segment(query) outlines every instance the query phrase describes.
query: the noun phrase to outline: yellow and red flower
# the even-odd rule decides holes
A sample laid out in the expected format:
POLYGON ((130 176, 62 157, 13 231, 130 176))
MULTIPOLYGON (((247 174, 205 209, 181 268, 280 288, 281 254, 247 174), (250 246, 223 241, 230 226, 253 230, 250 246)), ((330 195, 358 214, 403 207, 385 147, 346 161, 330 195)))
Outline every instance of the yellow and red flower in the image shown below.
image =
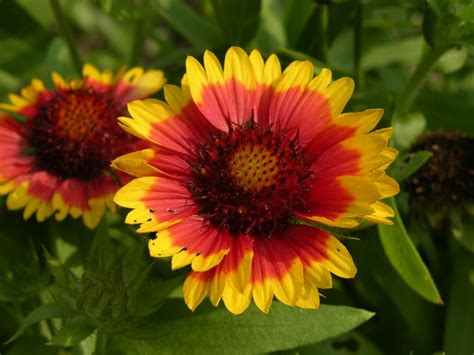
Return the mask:
POLYGON ((31 84, 22 89, 20 95, 10 94, 10 103, 0 104, 0 135, 0 195, 8 194, 6 204, 9 209, 22 209, 25 220, 35 214, 38 221, 42 221, 54 214, 57 220, 63 220, 68 215, 77 218, 81 216, 86 226, 94 229, 107 208, 114 210, 115 206, 112 199, 119 186, 108 171, 111 160, 121 155, 144 147, 143 142, 129 135, 118 127, 116 118, 126 113, 126 105, 130 100, 147 98, 160 89, 165 81, 162 71, 151 70, 145 72, 139 67, 126 71, 122 70, 115 74, 110 71, 99 71, 91 65, 84 65, 82 80, 65 81, 57 72, 52 74, 55 89, 47 89, 39 79, 33 79, 31 84))
POLYGON ((170 257, 173 270, 191 264, 192 270, 184 284, 184 300, 193 311, 207 295, 215 306, 222 300, 234 315, 243 312, 252 300, 264 312, 268 312, 274 296, 284 304, 306 308, 317 308, 319 304, 318 288, 331 288, 331 273, 344 278, 354 277, 356 268, 348 251, 342 243, 328 232, 309 225, 315 224, 352 229, 363 221, 389 224, 393 211, 379 200, 398 193, 398 184, 384 173, 397 152, 387 146, 392 129, 383 129, 370 133, 382 116, 383 110, 373 109, 356 113, 342 113, 355 85, 348 77, 331 82, 331 72, 325 68, 314 78, 313 65, 307 61, 295 61, 282 72, 278 58, 273 54, 265 62, 258 51, 248 54, 238 47, 227 51, 223 68, 212 52, 204 53, 204 67, 193 57, 188 58, 181 88, 170 85, 164 87, 165 102, 156 100, 135 101, 127 105, 132 118, 123 117, 119 119, 125 130, 152 143, 154 147, 122 156, 113 162, 114 167, 137 177, 117 192, 116 204, 133 209, 126 218, 126 224, 140 224, 139 233, 157 232, 157 237, 149 241, 150 254, 155 257, 170 257))

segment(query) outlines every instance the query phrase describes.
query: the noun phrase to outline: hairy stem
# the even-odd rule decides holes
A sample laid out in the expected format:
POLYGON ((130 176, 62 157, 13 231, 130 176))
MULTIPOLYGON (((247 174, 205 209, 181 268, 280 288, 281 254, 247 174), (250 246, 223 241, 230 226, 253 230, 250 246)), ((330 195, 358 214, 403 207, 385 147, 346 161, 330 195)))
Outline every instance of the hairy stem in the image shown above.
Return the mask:
POLYGON ((391 121, 399 119, 399 117, 408 112, 417 95, 420 88, 438 60, 449 48, 448 47, 434 48, 429 47, 422 56, 415 70, 398 99, 395 106, 395 111, 391 121))

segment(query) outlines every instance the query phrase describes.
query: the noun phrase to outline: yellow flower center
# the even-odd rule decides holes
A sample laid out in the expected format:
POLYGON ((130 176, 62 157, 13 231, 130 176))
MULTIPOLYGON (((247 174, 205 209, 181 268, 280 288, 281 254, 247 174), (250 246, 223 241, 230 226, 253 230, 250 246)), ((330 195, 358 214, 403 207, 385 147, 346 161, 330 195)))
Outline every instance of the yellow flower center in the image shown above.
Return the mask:
POLYGON ((277 183, 278 170, 277 163, 278 163, 277 159, 269 150, 258 145, 248 144, 239 148, 234 154, 230 161, 229 168, 231 177, 232 176, 236 184, 246 191, 258 191, 264 188, 269 187, 277 183))

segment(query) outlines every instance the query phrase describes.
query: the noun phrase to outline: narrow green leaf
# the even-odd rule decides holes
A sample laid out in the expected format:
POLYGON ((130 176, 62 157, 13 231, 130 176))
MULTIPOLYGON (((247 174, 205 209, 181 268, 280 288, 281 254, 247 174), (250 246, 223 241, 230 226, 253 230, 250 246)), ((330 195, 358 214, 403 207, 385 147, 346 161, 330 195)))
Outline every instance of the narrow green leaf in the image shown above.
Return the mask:
POLYGON ((38 23, 45 29, 49 30, 51 25, 55 22, 54 17, 50 7, 49 2, 45 1, 18 0, 15 1, 15 2, 21 7, 22 7, 24 11, 28 13, 28 15, 38 23))
POLYGON ((152 4, 157 13, 163 17, 173 28, 176 31, 196 47, 203 49, 209 49, 218 47, 222 42, 219 29, 213 24, 204 19, 203 17, 198 15, 192 8, 180 0, 153 0, 152 4))
POLYGON ((380 239, 385 252, 390 262, 410 288, 411 288, 421 296, 431 302, 442 305, 443 301, 435 284, 427 268, 406 230, 397 208, 394 198, 386 199, 386 203, 392 207, 395 212, 394 222, 395 226, 378 225, 380 239))
POLYGON ((289 46, 295 46, 299 38, 307 23, 317 5, 311 0, 292 0, 286 1, 285 10, 285 24, 288 41, 289 46))
POLYGON ((402 157, 396 160, 394 165, 390 168, 390 172, 389 174, 395 178, 399 182, 403 181, 415 173, 432 157, 433 153, 429 151, 419 151, 417 152, 404 154, 402 157))
POLYGON ((45 248, 44 250, 44 254, 48 263, 52 275, 53 275, 56 282, 69 296, 74 296, 78 291, 79 280, 77 276, 72 273, 66 266, 62 264, 60 260, 51 255, 45 248))
POLYGON ((74 346, 80 343, 84 339, 88 337, 95 329, 85 322, 85 320, 81 318, 75 318, 66 320, 64 327, 57 332, 54 336, 49 345, 56 346, 65 347, 74 346))
POLYGON ((264 314, 252 305, 244 314, 236 317, 222 307, 215 309, 207 303, 202 305, 193 314, 182 305, 182 300, 170 299, 152 317, 153 321, 138 332, 137 336, 149 340, 133 342, 140 354, 153 354, 158 346, 163 353, 209 353, 209 349, 216 353, 234 354, 251 353, 261 353, 292 348, 316 342, 342 334, 356 327, 371 318, 374 314, 364 310, 347 307, 322 305, 319 310, 304 310, 288 307, 276 302, 272 306, 268 315, 264 314))
POLYGON ((252 39, 256 32, 259 21, 259 16, 261 4, 261 0, 212 0, 211 2, 213 6, 216 19, 228 44, 235 45, 245 45, 252 39))
POLYGON ((4 344, 10 343, 20 337, 28 327, 42 320, 54 318, 58 318, 64 316, 64 312, 61 308, 54 304, 43 304, 35 309, 30 313, 26 317, 15 334, 11 338, 7 340, 4 344))
MULTIPOLYGON (((137 317, 144 317, 157 309, 171 293, 183 284, 185 277, 184 273, 171 279, 165 280, 149 280, 147 286, 140 289, 140 294, 136 297, 138 301, 133 309, 137 317)), ((131 309, 134 305, 130 305, 131 309)))
POLYGON ((92 272, 100 275, 105 273, 118 257, 116 248, 110 237, 108 229, 106 224, 103 220, 98 226, 91 245, 87 259, 86 269, 92 272))
POLYGON ((447 313, 447 319, 444 340, 444 349, 447 354, 454 355, 471 354, 474 348, 474 319, 473 315, 474 311, 474 259, 471 254, 460 248, 454 251, 453 257, 454 265, 451 273, 452 281, 447 313))

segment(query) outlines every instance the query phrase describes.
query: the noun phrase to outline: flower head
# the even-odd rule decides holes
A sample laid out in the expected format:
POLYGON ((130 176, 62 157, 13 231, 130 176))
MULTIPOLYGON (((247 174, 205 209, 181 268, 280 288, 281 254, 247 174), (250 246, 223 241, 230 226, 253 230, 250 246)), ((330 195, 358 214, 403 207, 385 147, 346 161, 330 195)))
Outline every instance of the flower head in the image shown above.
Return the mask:
POLYGON ((192 269, 184 285, 185 303, 194 310, 207 295, 215 306, 222 299, 228 309, 235 314, 243 312, 252 300, 263 312, 268 312, 274 296, 287 305, 313 309, 319 306, 318 288, 331 288, 331 273, 345 278, 354 277, 356 269, 349 253, 342 243, 327 232, 309 225, 315 224, 346 228, 356 227, 363 220, 389 224, 393 211, 378 200, 398 193, 398 184, 384 173, 397 152, 386 146, 392 129, 384 129, 370 133, 384 113, 378 110, 341 114, 353 91, 353 80, 346 78, 331 82, 331 72, 325 68, 315 78, 311 62, 293 62, 282 72, 278 58, 273 54, 265 62, 258 51, 248 54, 238 47, 227 51, 223 68, 212 52, 204 53, 204 67, 193 57, 188 58, 181 88, 169 85, 164 88, 166 102, 155 100, 134 101, 128 105, 132 118, 119 118, 125 130, 154 144, 154 148, 125 155, 113 161, 114 167, 139 177, 120 189, 115 198, 117 204, 134 209, 126 217, 126 223, 140 224, 139 233, 158 232, 149 242, 149 250, 153 257, 172 257, 172 269, 180 268, 190 264, 192 269))
POLYGON ((474 139, 465 134, 452 131, 439 130, 421 135, 413 146, 412 151, 426 150, 434 153, 426 164, 405 182, 405 188, 410 194, 412 202, 422 205, 423 209, 426 213, 426 209, 435 210, 449 206, 454 206, 469 202, 474 202, 474 162, 472 158, 474 154, 474 139))
POLYGON ((121 70, 115 75, 109 71, 100 72, 91 65, 84 65, 82 80, 66 81, 56 73, 52 73, 55 89, 47 89, 39 79, 33 79, 30 85, 21 90, 21 95, 10 95, 10 104, 0 104, 5 113, 0 112, 0 194, 8 194, 6 203, 9 209, 22 209, 25 220, 34 214, 39 222, 54 214, 57 220, 62 220, 68 215, 77 218, 82 216, 84 223, 91 228, 96 226, 107 207, 113 210, 115 206, 112 198, 118 188, 108 170, 111 160, 118 156, 143 147, 143 143, 129 135, 118 127, 116 118, 126 113, 126 105, 130 100, 149 97, 164 85, 163 72, 152 70, 145 72, 139 67, 126 71, 121 70), (14 121, 13 116, 23 117, 25 122, 14 121))

